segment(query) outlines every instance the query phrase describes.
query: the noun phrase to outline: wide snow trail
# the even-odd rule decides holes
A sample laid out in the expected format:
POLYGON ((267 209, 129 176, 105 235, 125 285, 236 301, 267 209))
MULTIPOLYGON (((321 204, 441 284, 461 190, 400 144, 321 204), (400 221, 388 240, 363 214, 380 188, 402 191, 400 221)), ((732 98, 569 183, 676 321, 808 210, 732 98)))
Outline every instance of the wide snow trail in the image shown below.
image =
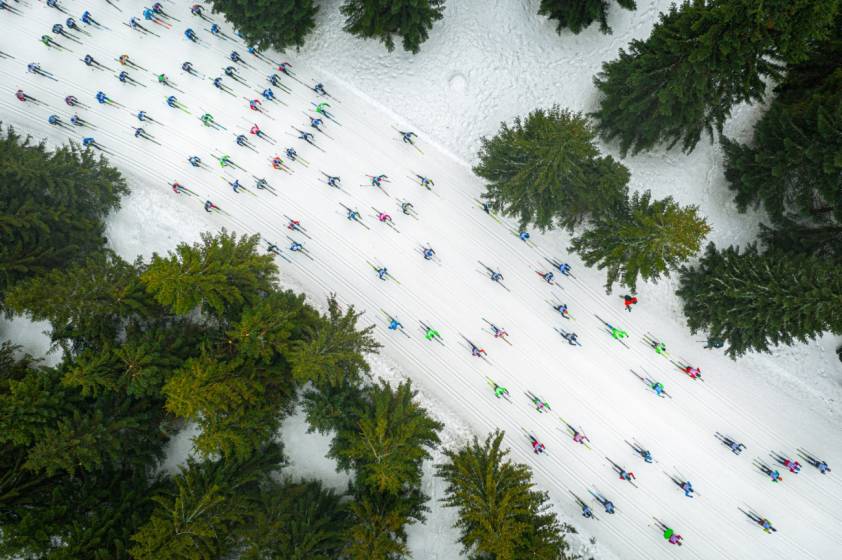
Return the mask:
MULTIPOLYGON (((756 456, 771 464, 770 451, 793 455, 797 446, 812 450, 833 465, 842 464, 842 430, 785 395, 767 391, 754 379, 742 379, 731 361, 703 351, 684 329, 642 307, 627 315, 616 295, 605 297, 600 273, 584 269, 564 251, 561 235, 533 236, 534 249, 479 209, 475 201, 483 186, 464 164, 421 137, 417 149, 400 141, 392 118, 357 92, 308 68, 306 60, 290 59, 299 82, 280 76, 292 93, 273 88, 284 105, 263 101, 267 116, 251 111, 243 97, 258 98, 273 67, 247 54, 244 45, 212 38, 205 22, 189 14, 188 3, 166 3, 165 10, 181 20, 168 30, 145 21, 161 38, 142 36, 120 23, 141 13, 142 3, 123 1, 121 13, 104 2, 64 2, 77 20, 85 8, 111 30, 92 29, 81 45, 53 36, 74 52, 48 51, 37 39, 66 17, 39 4, 24 9, 24 18, 0 12, 6 30, 0 48, 17 59, 0 61, 2 121, 55 143, 68 140, 67 131, 47 125, 47 115, 57 114, 67 123, 72 110, 61 101, 71 94, 92 108, 77 113, 98 128, 70 135, 75 142, 88 135, 117 155, 111 161, 139 181, 132 189, 167 190, 174 179, 200 195, 172 195, 172 204, 188 206, 203 226, 255 233, 285 249, 288 234, 305 244, 315 260, 285 251, 293 263, 277 260, 283 274, 319 300, 334 291, 342 302, 366 310, 384 347, 383 354, 482 435, 497 427, 506 430, 514 458, 532 465, 539 483, 570 518, 581 519, 570 492, 590 500, 588 489, 596 489, 616 503, 616 515, 597 512, 601 521, 584 521, 578 525, 623 558, 658 559, 676 555, 653 525, 653 515, 686 537, 681 555, 694 558, 830 558, 842 540, 842 486, 836 473, 823 477, 807 465, 797 477, 784 471, 782 484, 773 484, 751 465, 756 456), (111 72, 91 70, 77 60, 88 54, 117 71, 124 69, 114 60, 123 52, 151 72, 127 71, 146 87, 121 84, 111 72), (692 381, 641 342, 646 331, 664 339, 672 356, 703 368, 705 382, 692 381), (293 126, 306 131, 314 102, 326 100, 340 125, 327 120, 323 133, 312 131, 323 152, 297 139, 293 126), (575 278, 560 278, 560 286, 547 286, 536 273, 550 270, 546 257, 573 263, 575 278), (248 88, 224 77, 237 96, 217 91, 209 81, 229 65, 237 66, 248 88), (739 512, 738 507, 753 509, 772 520, 779 532, 768 536, 739 512), (631 368, 663 382, 672 399, 659 399, 630 372, 631 368), (140 108, 161 123, 142 125, 162 146, 132 136, 140 108), (713 438, 716 430, 733 436, 749 447, 737 457, 713 438), (690 479, 701 494, 689 500, 667 477, 678 472, 690 479), (592 440, 590 449, 573 443, 559 417, 584 430, 592 440), (658 463, 647 465, 625 444, 634 438, 650 448, 658 463), (597 316, 630 332, 626 347, 611 339, 597 316), (606 457, 636 473, 638 489, 618 479, 606 457), (509 330, 512 346, 491 337, 483 317, 509 330), (537 413, 523 392, 534 391, 552 406, 552 413, 537 413), (534 456, 522 428, 534 434, 547 445, 547 455, 534 456), (410 337, 387 330, 382 309, 400 319, 410 337), (441 331, 445 345, 424 340, 419 320, 441 331), (513 403, 494 398, 486 376, 509 389, 513 403), (210 154, 227 154, 247 171, 218 167, 210 154), (26 73, 26 63, 36 60, 60 82, 26 73), (499 269, 510 292, 490 280, 478 261, 499 269), (301 220, 312 240, 287 230, 285 215, 301 220), (204 128, 197 117, 207 110, 228 130, 204 128), (347 220, 340 203, 359 210, 368 229, 347 220), (567 302, 575 320, 561 319, 547 301, 567 302), (554 328, 577 331, 583 347, 569 346, 554 328), (338 100, 320 99, 309 88, 318 78, 338 100), (19 87, 49 107, 17 102, 12 93, 19 87), (472 357, 462 335, 488 351, 487 361, 472 357), (381 264, 401 283, 380 280, 367 262, 381 264), (254 122, 278 142, 274 146, 247 133, 254 122), (390 213, 400 233, 373 219, 374 209, 390 213), (401 214, 397 199, 411 200, 418 212, 418 220, 401 214), (157 84, 152 73, 165 72, 184 94, 157 84), (93 96, 99 89, 126 108, 98 105, 93 96), (253 177, 266 177, 278 196, 255 190, 253 177), (368 175, 387 174, 386 193, 369 185, 368 175), (429 242, 442 264, 423 260, 419 248, 429 242), (273 170, 269 159, 278 153, 294 173, 273 170), (342 177, 342 191, 327 186, 321 171, 342 177), (164 97, 174 94, 192 114, 167 107, 164 97), (291 162, 282 152, 293 146, 310 164, 291 162), (226 57, 235 48, 254 69, 238 66, 226 57), (234 134, 246 134, 257 151, 235 146, 234 134), (436 181, 432 193, 414 181, 416 172, 436 181), (190 60, 205 80, 180 72, 181 63, 190 60), (199 155, 212 169, 195 169, 186 162, 190 155, 199 155), (206 214, 201 206, 209 198, 226 214, 206 214), (181 34, 189 25, 205 46, 190 43, 181 34), (251 192, 235 194, 227 183, 236 177, 251 192)), ((138 213, 156 214, 153 208, 137 208, 138 213)))

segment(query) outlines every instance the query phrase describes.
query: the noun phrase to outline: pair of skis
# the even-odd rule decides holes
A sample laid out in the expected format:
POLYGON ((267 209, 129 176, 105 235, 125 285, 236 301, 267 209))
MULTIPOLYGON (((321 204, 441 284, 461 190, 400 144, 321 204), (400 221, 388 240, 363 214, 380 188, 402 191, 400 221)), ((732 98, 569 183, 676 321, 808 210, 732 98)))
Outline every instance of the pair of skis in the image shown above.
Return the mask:
POLYGON ((361 214, 356 210, 349 207, 342 203, 338 203, 347 211, 345 217, 351 221, 353 221, 357 223, 363 227, 367 230, 370 230, 369 226, 362 222, 361 214), (348 218, 351 212, 355 213, 353 218, 348 218))
POLYGON ((511 292, 509 288, 502 283, 502 279, 502 275, 497 271, 480 261, 477 261, 480 265, 486 269, 486 272, 478 271, 479 273, 489 277, 492 281, 498 284, 506 290, 506 291, 511 292), (501 278, 498 279, 493 276, 500 274, 501 278))
MULTIPOLYGON (((638 379, 646 385, 649 389, 654 391, 654 386, 659 382, 654 380, 647 376, 645 377, 630 369, 630 372, 634 374, 638 379)), ((668 394, 665 390, 662 390, 659 396, 656 391, 656 395, 662 398, 666 397, 672 399, 672 396, 668 394)))
MULTIPOLYGON (((400 281, 398 280, 387 270, 381 279, 384 280, 393 280, 396 284, 401 285, 400 281)), ((369 261, 365 261, 369 266, 379 274, 384 267, 379 266, 369 261)))

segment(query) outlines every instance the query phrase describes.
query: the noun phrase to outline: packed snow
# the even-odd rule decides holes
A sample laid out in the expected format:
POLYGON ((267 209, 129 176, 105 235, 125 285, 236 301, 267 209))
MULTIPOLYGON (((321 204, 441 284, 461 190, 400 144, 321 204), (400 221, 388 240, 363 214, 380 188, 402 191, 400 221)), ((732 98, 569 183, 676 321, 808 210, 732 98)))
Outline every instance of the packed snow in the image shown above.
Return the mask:
MULTIPOLYGON (((329 292, 365 311, 384 349, 373 361, 378 375, 412 378, 425 403, 445 424, 444 445, 454 445, 497 428, 505 429, 513 457, 533 467, 539 487, 547 490, 562 518, 573 522, 585 540, 595 536, 598 556, 657 560, 677 554, 654 526, 654 515, 686 538, 681 553, 696 558, 829 558, 842 538, 839 508, 842 490, 837 473, 823 476, 807 465, 797 476, 780 467, 785 482, 775 485, 751 465, 756 457, 772 465, 771 451, 792 455, 799 446, 813 451, 834 466, 842 463, 839 365, 832 351, 839 340, 826 336, 813 343, 734 361, 707 349, 684 328, 673 280, 641 287, 636 310, 625 314, 619 294, 604 294, 602 273, 584 268, 566 249, 566 234, 533 235, 534 249, 477 207, 483 183, 469 171, 481 135, 492 135, 501 121, 553 103, 583 111, 596 106, 592 75, 632 38, 644 38, 667 2, 642 2, 635 13, 612 7, 610 37, 593 28, 577 36, 556 34, 554 24, 536 15, 538 1, 452 1, 418 56, 385 52, 380 45, 343 34, 337 2, 323 2, 316 33, 300 53, 266 54, 277 61, 288 60, 299 81, 280 75, 291 95, 274 88, 283 105, 264 101, 265 115, 250 110, 244 97, 259 98, 273 67, 247 54, 243 45, 212 38, 205 23, 189 14, 188 2, 165 3, 167 12, 182 20, 169 29, 142 22, 161 37, 141 36, 120 23, 140 14, 144 3, 123 0, 118 11, 103 1, 63 1, 77 21, 85 9, 110 30, 89 28, 82 46, 53 35, 73 52, 50 51, 37 39, 67 17, 41 4, 21 8, 26 18, 0 12, 6 26, 0 49, 17 58, 2 61, 1 121, 52 144, 88 136, 116 154, 111 161, 127 175, 133 191, 109 224, 111 246, 126 259, 167 250, 220 227, 256 234, 279 245, 292 263, 278 259, 285 286, 305 292, 319 306, 329 292), (48 115, 57 113, 66 123, 73 111, 62 100, 71 93, 91 108, 77 113, 98 128, 72 133, 46 124, 48 115), (319 101, 327 101, 338 123, 328 120, 313 140, 324 152, 299 140, 291 126, 310 131, 307 115, 319 101), (236 96, 217 91, 208 79, 221 75, 233 48, 254 68, 238 68, 248 87, 224 79, 236 96), (647 331, 666 342, 670 357, 701 367, 705 381, 692 381, 641 341, 647 331), (159 85, 151 72, 128 70, 143 86, 122 85, 114 75, 124 68, 115 59, 123 53, 153 73, 165 72, 184 94, 159 85), (550 270, 547 258, 572 263, 574 276, 549 287, 535 272, 550 270), (737 509, 752 508, 772 521, 779 532, 768 536, 737 509), (631 373, 632 369, 664 383, 672 398, 660 399, 631 373), (631 333, 626 347, 611 339, 597 316, 631 333), (573 443, 560 418, 583 430, 591 439, 590 449, 573 443), (635 438, 650 448, 658 463, 645 464, 626 444, 635 438), (713 437, 718 430, 748 445, 738 457, 713 437), (589 497, 592 488, 614 501, 618 513, 609 516, 589 497), (700 492, 689 500, 667 476, 680 473, 700 492), (583 520, 571 492, 588 500, 601 520, 583 520), (618 478, 606 457, 636 473, 638 489, 618 478), (538 414, 523 392, 532 391, 550 404, 553 411, 538 414), (288 235, 303 243, 315 260, 286 251, 288 235), (511 346, 491 336, 484 318, 507 329, 511 346), (226 153, 244 169, 220 169, 210 155, 226 153), (441 331, 444 344, 424 340, 420 320, 441 331), (486 377, 510 389, 512 403, 495 398, 486 377), (285 214, 300 220, 312 240, 286 229, 285 214), (547 455, 533 455, 524 429, 547 445, 547 455), (88 54, 117 72, 92 70, 77 60, 88 54), (26 73, 26 64, 35 60, 59 82, 26 73), (479 261, 501 271, 508 291, 491 281, 479 261), (207 110, 228 130, 205 128, 197 117, 207 110), (359 210, 368 229, 346 219, 341 203, 359 210), (554 329, 578 332, 583 347, 569 346, 554 329), (384 311, 400 319, 408 336, 388 330, 384 311), (255 122, 278 143, 274 146, 247 133, 255 122), (401 141, 396 129, 418 132, 418 149, 401 141), (12 93, 19 88, 49 106, 18 102, 12 93), (462 335, 487 350, 487 360, 473 357, 462 335), (549 302, 566 302, 575 320, 562 319, 549 302), (424 261, 419 247, 429 242, 442 262, 424 261), (369 263, 387 266, 395 280, 380 281, 369 263), (398 232, 374 219, 375 209, 391 214, 398 232), (401 214, 398 198, 413 202, 419 219, 401 214), (278 194, 255 190, 253 176, 266 178, 278 194), (169 186, 175 179, 200 196, 175 195, 169 186), (99 105, 93 96, 99 90, 126 107, 99 105), (273 170, 269 159, 278 153, 294 173, 273 170), (327 186, 321 171, 342 177, 342 191, 327 186), (293 146, 310 165, 289 161, 282 150, 293 146), (180 72, 186 59, 207 76, 203 79, 180 72), (161 124, 140 124, 133 114, 142 108, 161 124), (387 174, 384 191, 371 186, 367 175, 387 174), (196 169, 186 162, 189 155, 199 155, 212 169, 196 169), (257 152, 235 145, 234 134, 246 134, 257 152), (319 98, 310 88, 318 81, 337 99, 319 98), (166 106, 168 95, 175 95, 191 113, 166 106), (204 200, 212 199, 226 214, 203 212, 204 200), (142 125, 162 146, 132 135, 142 125), (416 173, 435 180, 432 192, 417 184, 416 173), (251 193, 235 194, 227 182, 237 178, 251 193), (189 25, 198 33, 200 44, 190 43, 182 34, 189 25)), ((703 142, 693 154, 654 153, 623 160, 632 172, 632 187, 700 206, 714 228, 710 238, 720 244, 750 242, 762 215, 737 215, 723 180, 720 150, 703 142)), ((328 448, 322 436, 303 435, 304 421, 298 415, 289 420, 282 433, 297 474, 316 473, 341 487, 343 478, 315 458, 328 448)), ((414 528, 410 542, 414 559, 455 558, 453 512, 436 506, 426 526, 414 528)), ((38 350, 35 332, 46 327, 17 320, 3 325, 2 334, 38 350)), ((738 107, 726 132, 745 139, 762 107, 738 107)), ((189 432, 173 443, 170 468, 189 451, 189 432)), ((427 492, 440 499, 441 485, 427 465, 427 492)))

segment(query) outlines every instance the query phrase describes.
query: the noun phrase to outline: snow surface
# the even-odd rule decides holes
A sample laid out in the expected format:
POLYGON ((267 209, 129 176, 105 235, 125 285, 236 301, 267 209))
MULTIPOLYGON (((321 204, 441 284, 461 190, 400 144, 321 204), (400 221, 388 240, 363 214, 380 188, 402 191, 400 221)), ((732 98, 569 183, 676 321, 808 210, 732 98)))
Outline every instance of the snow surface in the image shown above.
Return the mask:
MULTIPOLYGON (((269 106, 270 119, 249 111, 243 100, 215 91, 209 83, 179 72, 185 59, 209 76, 221 75, 230 46, 209 36, 206 24, 188 14, 188 2, 167 3, 165 9, 182 20, 171 31, 152 26, 163 38, 140 37, 119 22, 141 12, 143 3, 121 1, 122 14, 102 1, 64 2, 77 19, 85 8, 112 31, 94 30, 82 47, 58 37, 73 53, 48 52, 36 39, 66 17, 38 3, 25 10, 26 18, 0 13, 7 26, 0 48, 18 59, 0 61, 2 121, 54 144, 68 136, 45 121, 52 111, 67 120, 71 113, 61 100, 71 93, 92 108, 78 113, 99 127, 91 136, 118 155, 112 161, 128 176, 133 192, 109 223, 111 245, 125 258, 165 251, 219 226, 260 235, 283 246, 287 243, 284 213, 301 220, 314 239, 302 239, 316 261, 292 254, 293 264, 279 260, 285 286, 305 291, 320 306, 329 292, 367 312, 385 348, 374 361, 378 375, 410 377, 435 415, 445 422, 444 445, 454 445, 498 427, 505 429, 514 459, 531 464, 540 487, 548 491, 563 519, 572 519, 584 538, 596 537, 598 557, 667 558, 676 554, 651 524, 654 515, 686 537, 680 553, 697 558, 829 558, 842 538, 839 508, 842 490, 837 473, 824 477, 808 467, 775 486, 752 468, 751 459, 805 447, 840 465, 840 368, 832 351, 838 339, 826 336, 813 343, 732 361, 702 347, 684 328, 672 281, 641 287, 641 303, 632 314, 623 313, 618 294, 604 295, 603 276, 565 253, 565 234, 532 235, 539 248, 531 249, 477 209, 474 199, 483 187, 468 167, 482 134, 493 134, 500 121, 554 103, 586 111, 596 106, 592 74, 633 37, 645 37, 666 2, 643 2, 635 13, 611 7, 612 36, 592 31, 558 37, 552 23, 536 15, 538 0, 517 2, 450 1, 445 14, 416 58, 342 34, 337 2, 324 2, 316 35, 299 54, 289 55, 294 71, 307 84, 318 78, 342 103, 330 102, 341 127, 327 122, 328 138, 315 134, 323 153, 294 138, 290 125, 305 129, 314 95, 300 83, 284 78, 293 95, 279 94, 288 106, 269 106), (123 51, 149 70, 166 72, 186 93, 174 93, 192 112, 192 116, 165 106, 166 91, 149 73, 128 71, 148 87, 122 85, 108 72, 96 72, 75 61, 86 53, 119 71, 115 58, 123 51), (254 192, 251 174, 267 177, 279 196, 234 194, 219 173, 191 168, 185 158, 196 153, 208 163, 219 150, 250 171, 230 173, 254 192), (666 340, 670 353, 702 367, 706 382, 692 382, 640 342, 647 330, 666 340), (97 106, 93 95, 99 88, 134 112, 142 108, 162 124, 145 126, 164 146, 134 139, 130 127, 138 124, 126 109, 97 106), (569 491, 586 498, 594 486, 614 501, 619 512, 595 522, 582 519, 569 491), (545 256, 569 261, 577 277, 547 287, 533 271, 547 269, 545 256), (233 132, 242 133, 255 121, 280 144, 277 148, 255 139, 258 155, 233 144, 233 132), (267 159, 292 145, 311 165, 292 164, 293 175, 272 170, 267 159), (748 522, 737 509, 745 504, 770 518, 780 531, 770 537, 748 522), (628 371, 644 369, 665 384, 673 399, 659 400, 628 371), (594 313, 631 333, 627 349, 608 338, 594 313), (592 450, 572 444, 557 415, 589 433, 592 450), (679 470, 702 494, 689 501, 664 474, 679 470), (635 437, 650 447, 659 464, 644 465, 623 442, 635 437), (730 433, 749 447, 737 458, 712 438, 715 431, 730 433), (482 276, 477 259, 502 270, 511 294, 482 276), (639 489, 617 479, 605 456, 637 472, 639 489), (507 346, 484 331, 483 316, 507 328, 513 345, 507 346), (392 126, 416 129, 423 154, 400 142, 392 126), (380 307, 402 319, 410 338, 386 330, 380 307), (522 393, 529 389, 553 405, 552 414, 537 414, 522 393), (533 456, 521 428, 531 431, 548 445, 547 456, 533 456), (444 335, 444 346, 422 340, 419 319, 436 327, 444 335), (359 208, 370 231, 345 220, 339 202, 359 208), (11 94, 19 87, 50 105, 50 109, 20 104, 11 94), (379 281, 365 261, 384 263, 401 283, 379 281), (553 298, 569 303, 575 322, 563 321, 546 303, 553 298), (459 333, 488 349, 489 363, 472 358, 459 333), (210 111, 229 131, 214 131, 199 125, 200 108, 210 111), (400 234, 375 222, 370 206, 392 213, 400 234), (510 388, 513 404, 495 399, 484 376, 510 388), (31 60, 60 77, 59 85, 24 71, 31 60), (400 215, 395 198, 411 199, 420 213, 420 221, 400 215), (389 175, 388 195, 362 185, 379 172, 389 175), (428 241, 437 251, 443 266, 422 260, 417 248, 428 241), (552 328, 577 330, 584 347, 570 347, 552 328), (343 178, 344 193, 321 183, 320 169, 343 178), (410 179, 417 172, 436 180, 435 194, 424 190, 410 179), (180 34, 189 24, 211 48, 191 44, 180 34), (202 197, 175 196, 168 187, 176 179, 202 197), (214 216, 201 211, 206 197, 230 214, 214 216)), ((632 187, 700 206, 714 228, 710 238, 719 243, 744 243, 753 239, 760 214, 737 215, 723 181, 720 149, 702 143, 693 154, 655 153, 623 160, 632 172, 632 187)), ((437 507, 426 527, 412 529, 413 558, 455 558, 453 512, 437 507)), ((294 416, 282 433, 297 473, 331 471, 321 461, 326 442, 301 435, 302 420, 294 416)), ((760 108, 738 107, 727 133, 745 139, 760 108)), ((236 48, 260 71, 242 70, 242 76, 262 89, 270 67, 252 59, 241 45, 236 48)), ((42 330, 19 320, 2 325, 4 335, 42 330)), ((189 451, 189 433, 174 443, 171 467, 189 451)), ((441 487, 427 464, 427 491, 440 498, 441 487)), ((239 95, 258 95, 226 78, 239 95)))

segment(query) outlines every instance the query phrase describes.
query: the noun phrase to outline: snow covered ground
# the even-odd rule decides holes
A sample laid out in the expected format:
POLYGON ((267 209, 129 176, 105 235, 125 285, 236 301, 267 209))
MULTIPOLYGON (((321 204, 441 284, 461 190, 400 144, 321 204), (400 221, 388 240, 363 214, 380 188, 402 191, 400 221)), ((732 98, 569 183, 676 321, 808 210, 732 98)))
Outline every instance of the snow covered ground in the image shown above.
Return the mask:
MULTIPOLYGON (((291 125, 305 130, 314 95, 303 84, 284 78, 292 95, 278 93, 288 106, 266 104, 270 118, 250 111, 241 96, 256 97, 255 89, 232 84, 236 98, 214 90, 211 83, 179 72, 186 59, 207 76, 219 76, 231 46, 212 37, 181 1, 164 7, 181 20, 170 31, 148 24, 161 38, 143 37, 119 23, 140 14, 143 3, 122 1, 122 14, 102 1, 65 1, 75 18, 85 9, 112 31, 92 30, 83 47, 57 36, 73 53, 48 52, 36 39, 65 17, 39 3, 24 9, 26 19, 0 12, 8 32, 0 40, 0 49, 18 58, 0 62, 0 119, 35 137, 61 143, 69 136, 45 122, 50 113, 70 118, 62 97, 71 93, 92 108, 78 113, 99 128, 85 133, 118 154, 112 161, 126 173, 134 191, 108 225, 112 245, 125 258, 165 251, 207 229, 226 227, 287 245, 284 213, 301 220, 313 239, 302 239, 316 261, 291 254, 293 264, 279 261, 285 285, 305 292, 321 305, 327 292, 366 311, 385 347, 375 371, 412 378, 427 404, 448 424, 443 439, 449 445, 500 427, 506 430, 514 459, 529 463, 563 516, 600 543, 599 556, 660 559, 675 554, 652 525, 652 515, 671 525, 687 539, 681 553, 696 558, 831 557, 842 536, 839 508, 842 490, 837 474, 822 477, 810 467, 775 486, 753 468, 751 459, 803 447, 822 455, 832 466, 842 463, 839 401, 842 389, 833 336, 766 356, 751 355, 735 363, 702 347, 685 329, 671 281, 641 288, 641 303, 631 315, 623 312, 617 294, 605 296, 602 276, 565 253, 566 235, 533 235, 538 249, 529 248, 475 206, 483 185, 468 168, 481 135, 494 133, 500 121, 553 103, 588 111, 596 105, 591 75, 633 37, 645 37, 665 2, 641 2, 636 13, 613 8, 611 37, 593 31, 557 37, 553 24, 535 15, 538 1, 453 1, 416 58, 342 34, 337 2, 324 2, 316 35, 300 53, 288 56, 303 83, 319 78, 342 102, 331 107, 342 125, 326 123, 331 139, 315 133, 322 152, 295 139, 291 125), (111 72, 92 71, 76 60, 87 54, 119 71, 115 57, 124 52, 150 71, 165 72, 185 93, 167 91, 147 72, 128 71, 147 87, 120 84, 111 72), (647 330, 664 339, 671 353, 703 368, 706 382, 692 382, 640 342, 647 330), (613 500, 619 513, 596 522, 582 520, 569 491, 586 498, 593 486, 613 500), (545 256, 572 262, 576 276, 550 288, 534 272, 547 269, 545 256), (234 137, 256 121, 279 145, 251 139, 259 154, 234 145, 234 137), (272 170, 268 158, 292 145, 311 165, 289 163, 294 175, 272 170), (769 517, 780 531, 770 537, 749 523, 737 508, 746 505, 769 517), (131 136, 138 108, 163 124, 145 126, 163 147, 131 136), (628 369, 645 370, 665 384, 673 399, 657 399, 628 369), (738 458, 714 440, 714 431, 728 432, 749 446, 738 458), (594 314, 631 332, 628 349, 611 340, 594 314), (592 450, 571 443, 558 415, 589 433, 592 450), (409 126, 420 134, 421 153, 400 142, 392 126, 409 126), (650 447, 658 463, 646 466, 625 444, 634 437, 650 447), (664 472, 688 476, 701 495, 686 499, 664 472), (639 489, 617 479, 605 457, 636 471, 639 489), (511 294, 482 275, 477 259, 502 270, 511 294), (534 457, 520 428, 530 430, 548 445, 548 456, 534 457), (210 157, 224 151, 249 172, 219 170, 210 157), (513 346, 491 338, 482 317, 508 328, 513 346), (523 391, 536 392, 553 406, 552 414, 532 411, 523 391), (445 346, 423 340, 418 321, 428 322, 443 334, 445 346), (381 308, 401 319, 410 337, 387 331, 381 308), (49 105, 49 109, 20 104, 11 94, 19 87, 49 105), (472 358, 459 333, 488 349, 488 362, 472 358), (485 376, 509 388, 513 403, 495 400, 485 376), (340 203, 358 208, 370 230, 345 220, 340 203), (385 264, 400 283, 379 281, 366 261, 385 264), (59 84, 24 72, 31 60, 57 75, 59 84), (576 321, 562 320, 546 302, 555 299, 568 303, 576 321), (392 214, 400 234, 373 220, 373 207, 392 214), (228 131, 203 128, 196 115, 209 110, 228 131), (576 330, 585 346, 570 347, 553 328, 576 330), (279 196, 256 192, 251 174, 269 179, 279 196), (431 243, 442 260, 441 266, 421 259, 420 244, 431 243), (100 89, 128 108, 97 106, 93 94, 100 89), (389 176, 385 194, 363 184, 380 172, 389 176), (194 153, 214 165, 213 171, 192 169, 185 160, 194 153), (419 220, 400 215, 397 198, 412 200, 419 220), (426 191, 411 180, 416 172, 436 180, 435 192, 426 191), (163 98, 173 92, 193 114, 167 108, 163 98), (174 195, 167 185, 175 179, 201 196, 174 195), (319 171, 341 176, 344 192, 329 188, 319 171), (210 48, 189 43, 181 34, 189 24, 210 48), (226 182, 236 177, 254 194, 234 194, 226 182), (229 214, 205 214, 201 205, 207 197, 229 214)), ((693 154, 657 153, 627 159, 634 187, 699 205, 714 229, 710 237, 718 243, 743 243, 753 238, 760 215, 737 215, 724 185, 719 149, 701 143, 693 154)), ((415 559, 454 558, 452 512, 437 508, 424 530, 415 527, 411 542, 415 559)), ((296 470, 316 472, 309 462, 326 449, 324 441, 301 435, 302 421, 296 416, 283 429, 296 470)), ((744 138, 758 114, 757 108, 739 107, 727 131, 744 138)), ((242 69, 243 78, 262 89, 270 68, 248 56, 241 44, 236 47, 257 70, 242 69)), ((0 331, 15 338, 39 328, 16 321, 0 331)), ((428 491, 440 498, 440 482, 428 477, 428 491)))

